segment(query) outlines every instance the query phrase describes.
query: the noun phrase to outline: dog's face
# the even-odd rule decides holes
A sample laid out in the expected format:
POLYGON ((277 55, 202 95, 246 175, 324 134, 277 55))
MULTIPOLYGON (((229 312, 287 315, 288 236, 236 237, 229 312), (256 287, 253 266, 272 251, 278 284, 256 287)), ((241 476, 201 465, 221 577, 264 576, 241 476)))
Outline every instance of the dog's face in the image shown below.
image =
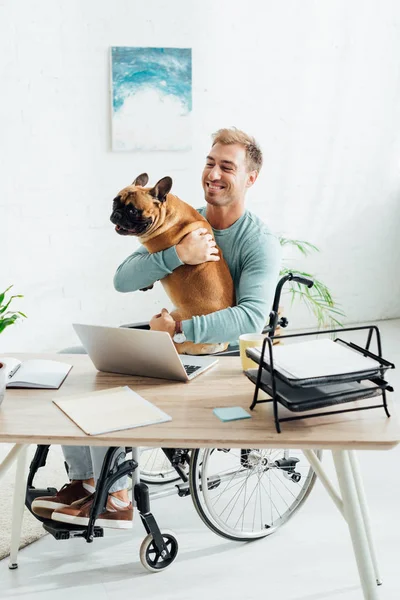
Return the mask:
POLYGON ((171 189, 173 180, 169 177, 164 177, 152 188, 145 188, 148 181, 148 175, 145 173, 140 175, 134 180, 133 184, 121 190, 113 201, 113 209, 110 218, 111 222, 116 226, 115 229, 119 235, 132 235, 142 237, 152 232, 163 222, 165 215, 165 206, 167 199, 167 195, 171 189))

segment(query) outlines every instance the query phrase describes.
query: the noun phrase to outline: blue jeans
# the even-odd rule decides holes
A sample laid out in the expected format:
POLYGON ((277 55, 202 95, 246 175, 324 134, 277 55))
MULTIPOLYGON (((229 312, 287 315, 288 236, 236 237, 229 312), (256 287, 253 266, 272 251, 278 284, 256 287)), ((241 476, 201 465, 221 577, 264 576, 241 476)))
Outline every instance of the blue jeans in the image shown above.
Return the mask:
MULTIPOLYGON (((71 480, 84 480, 94 477, 96 484, 100 475, 105 455, 109 447, 70 446, 69 446, 62 446, 62 450, 69 470, 69 476, 71 480)), ((128 488, 128 477, 124 476, 119 479, 111 486, 109 491, 113 492, 128 488)), ((121 447, 115 456, 114 464, 119 464, 125 460, 125 448, 121 447)))

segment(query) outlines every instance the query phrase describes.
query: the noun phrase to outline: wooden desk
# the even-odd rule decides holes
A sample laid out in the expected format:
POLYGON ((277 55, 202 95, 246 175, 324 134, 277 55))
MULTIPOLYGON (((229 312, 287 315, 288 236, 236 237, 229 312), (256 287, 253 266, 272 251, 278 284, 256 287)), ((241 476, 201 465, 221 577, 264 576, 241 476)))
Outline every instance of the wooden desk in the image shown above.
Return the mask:
POLYGON ((330 496, 348 523, 365 599, 377 600, 376 581, 379 577, 363 491, 355 456, 354 449, 391 449, 400 442, 400 427, 395 415, 393 404, 388 404, 393 417, 388 419, 382 409, 335 415, 284 423, 282 434, 276 434, 270 403, 257 406, 249 420, 223 423, 211 412, 214 407, 239 406, 248 409, 255 388, 242 373, 239 358, 222 357, 217 365, 189 383, 184 383, 97 372, 87 355, 15 355, 19 358, 45 358, 58 360, 73 364, 73 368, 59 390, 8 390, 0 411, 0 441, 18 444, 0 466, 0 474, 18 457, 12 552, 10 556, 11 563, 16 563, 16 558, 25 491, 25 459, 27 444, 44 444, 181 447, 185 448, 226 447, 302 448, 330 496), (52 403, 52 398, 120 386, 127 385, 171 415, 172 422, 95 436, 87 436, 52 403), (312 449, 326 448, 332 451, 342 498, 338 495, 312 449))
MULTIPOLYGON (((217 365, 188 383, 172 382, 161 379, 153 379, 97 372, 87 355, 35 355, 35 358, 47 358, 66 362, 75 365, 59 390, 8 389, 0 412, 0 442, 44 444, 95 445, 129 445, 172 447, 266 447, 366 449, 391 449, 400 442, 400 428, 396 418, 387 419, 383 409, 379 409, 284 423, 282 434, 277 434, 272 418, 272 405, 268 403, 259 405, 252 413, 252 419, 223 423, 211 412, 214 407, 241 406, 248 411, 255 386, 242 374, 239 357, 222 357, 217 365), (52 398, 122 386, 127 385, 166 412, 172 417, 172 421, 162 424, 88 437, 52 403, 52 398)), ((31 357, 27 355, 14 355, 21 359, 31 357)))

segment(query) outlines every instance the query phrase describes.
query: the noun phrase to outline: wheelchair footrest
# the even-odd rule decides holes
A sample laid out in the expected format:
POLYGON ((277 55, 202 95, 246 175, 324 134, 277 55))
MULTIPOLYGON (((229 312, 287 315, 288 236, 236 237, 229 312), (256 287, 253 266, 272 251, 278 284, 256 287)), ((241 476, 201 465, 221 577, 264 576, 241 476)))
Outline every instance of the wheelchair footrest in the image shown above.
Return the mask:
POLYGON ((32 503, 36 498, 44 496, 55 496, 57 492, 57 489, 49 487, 45 488, 38 489, 40 488, 27 487, 25 499, 25 505, 34 517, 41 522, 45 522, 47 520, 33 513, 31 507, 32 503))
POLYGON ((57 493, 57 489, 52 487, 42 488, 38 488, 28 487, 26 491, 26 499, 28 503, 29 501, 29 506, 37 497, 46 496, 53 496, 57 493))
MULTIPOLYGON (((86 537, 87 532, 87 528, 82 526, 74 525, 70 525, 63 523, 47 520, 43 524, 44 529, 49 533, 57 540, 64 540, 79 537, 86 537)), ((93 530, 93 537, 104 537, 104 531, 102 527, 95 526, 93 530)))

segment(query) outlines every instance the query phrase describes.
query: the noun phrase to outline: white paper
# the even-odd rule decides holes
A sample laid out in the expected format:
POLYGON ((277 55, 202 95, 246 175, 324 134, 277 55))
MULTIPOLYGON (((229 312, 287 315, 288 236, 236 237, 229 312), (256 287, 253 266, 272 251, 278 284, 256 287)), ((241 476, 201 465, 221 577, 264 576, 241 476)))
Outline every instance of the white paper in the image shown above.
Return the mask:
POLYGON ((22 362, 14 358, 6 357, 0 359, 0 362, 4 362, 7 366, 6 387, 44 388, 45 389, 58 389, 72 367, 71 365, 63 362, 41 359, 32 359, 22 362))
POLYGON ((6 381, 8 381, 10 375, 20 364, 21 366, 21 361, 15 358, 11 357, 3 357, 5 358, 0 357, 0 362, 4 363, 6 367, 6 373, 5 371, 6 381))
MULTIPOLYGON (((293 379, 306 379, 318 377, 325 377, 343 374, 356 373, 364 371, 376 371, 380 365, 377 361, 352 350, 332 340, 316 340, 277 346, 273 350, 273 356, 274 368, 288 378, 293 379)), ((265 362, 269 362, 269 355, 266 350, 264 357, 265 362)))

